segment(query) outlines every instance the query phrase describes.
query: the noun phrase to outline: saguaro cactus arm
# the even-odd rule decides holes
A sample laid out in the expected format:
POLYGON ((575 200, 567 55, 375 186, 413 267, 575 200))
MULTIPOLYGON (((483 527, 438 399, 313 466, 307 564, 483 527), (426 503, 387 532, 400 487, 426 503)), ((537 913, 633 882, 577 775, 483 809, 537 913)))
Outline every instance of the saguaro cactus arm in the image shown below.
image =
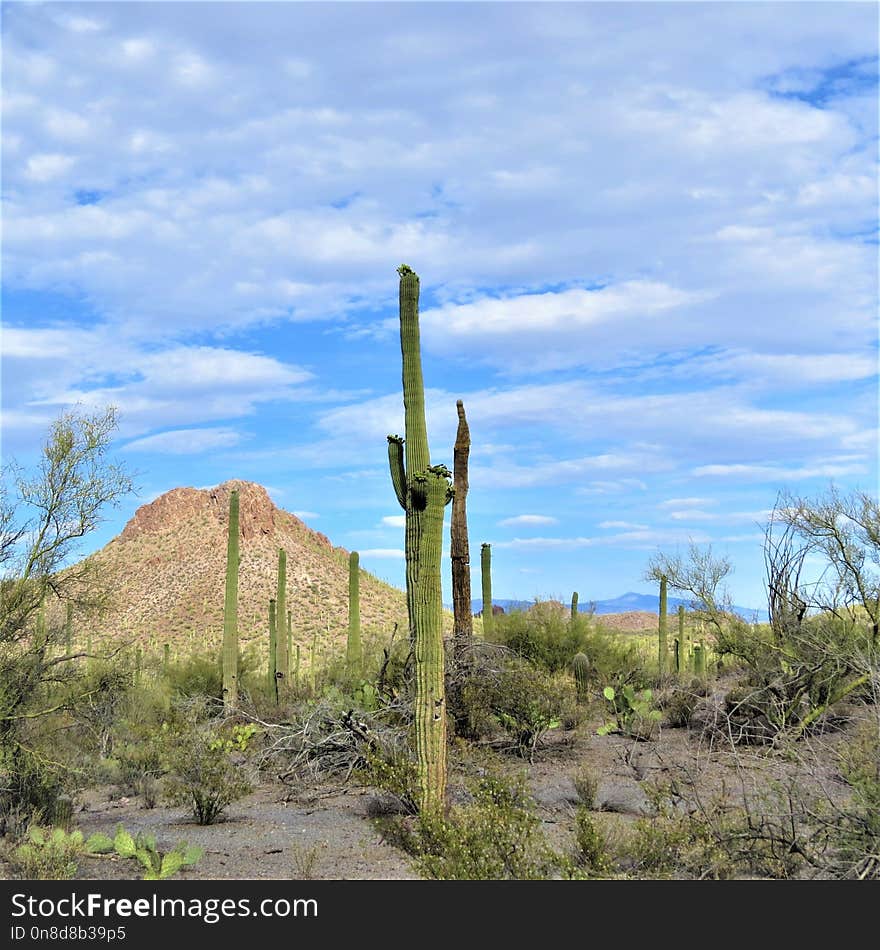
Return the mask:
POLYGON ((404 455, 404 439, 398 435, 387 435, 389 464, 392 482, 398 502, 405 511, 406 508, 406 477, 404 455))

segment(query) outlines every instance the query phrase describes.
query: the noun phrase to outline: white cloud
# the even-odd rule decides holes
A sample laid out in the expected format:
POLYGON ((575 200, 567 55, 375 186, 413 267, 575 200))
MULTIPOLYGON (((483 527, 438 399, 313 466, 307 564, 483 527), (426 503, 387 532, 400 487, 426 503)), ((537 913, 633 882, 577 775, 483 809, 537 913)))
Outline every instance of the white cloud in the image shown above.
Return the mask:
POLYGON ((717 504, 717 500, 704 497, 691 497, 681 498, 671 498, 659 503, 658 507, 663 508, 674 508, 697 507, 711 506, 717 504))
POLYGON ((644 531, 648 530, 648 526, 643 524, 638 524, 625 521, 615 520, 604 521, 599 523, 598 527, 603 530, 610 529, 615 529, 633 531, 644 531))
POLYGON ((163 432, 129 442, 125 447, 126 451, 145 452, 178 455, 204 454, 213 450, 232 447, 240 442, 241 436, 238 432, 225 428, 194 428, 163 432))
POLYGON ((771 464, 752 464, 734 463, 697 466, 691 472, 696 477, 717 477, 746 479, 760 481, 778 481, 799 480, 815 478, 840 478, 845 476, 866 474, 868 470, 865 461, 859 457, 849 458, 844 457, 836 459, 818 460, 812 464, 788 467, 771 464))
POLYGON ((551 516, 532 514, 523 514, 500 520, 497 525, 502 526, 535 525, 548 525, 558 523, 558 519, 551 516))
POLYGON ((66 174, 76 161, 75 156, 55 153, 47 153, 30 156, 26 164, 25 176, 32 181, 41 184, 54 180, 66 174))
POLYGON ((382 524, 389 527, 398 528, 405 528, 406 516, 402 514, 400 515, 384 516, 382 519, 382 524))

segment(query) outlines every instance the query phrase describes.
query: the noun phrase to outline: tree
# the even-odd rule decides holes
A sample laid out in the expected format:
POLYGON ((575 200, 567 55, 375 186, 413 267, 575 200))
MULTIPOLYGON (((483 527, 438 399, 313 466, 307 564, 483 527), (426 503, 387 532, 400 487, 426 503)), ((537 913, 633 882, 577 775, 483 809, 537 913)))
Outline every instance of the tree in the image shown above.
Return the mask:
POLYGON ((34 752, 22 741, 25 724, 59 710, 76 695, 49 690, 71 674, 74 660, 84 655, 67 649, 68 608, 82 620, 105 604, 110 594, 108 579, 98 575, 91 559, 71 563, 81 541, 100 524, 106 507, 115 505, 132 490, 132 479, 123 467, 110 461, 107 454, 117 423, 116 409, 109 407, 91 414, 77 410, 65 412, 52 424, 35 472, 29 476, 13 461, 4 468, 0 482, 0 772, 8 779, 3 784, 8 791, 23 759, 34 752))
POLYGON ((860 617, 869 624, 873 648, 880 647, 880 506, 875 498, 859 490, 846 497, 832 484, 825 494, 815 499, 799 497, 787 491, 780 494, 772 519, 784 527, 790 535, 802 541, 801 551, 818 553, 826 560, 826 570, 805 596, 806 606, 819 608, 839 617, 854 621, 860 617))

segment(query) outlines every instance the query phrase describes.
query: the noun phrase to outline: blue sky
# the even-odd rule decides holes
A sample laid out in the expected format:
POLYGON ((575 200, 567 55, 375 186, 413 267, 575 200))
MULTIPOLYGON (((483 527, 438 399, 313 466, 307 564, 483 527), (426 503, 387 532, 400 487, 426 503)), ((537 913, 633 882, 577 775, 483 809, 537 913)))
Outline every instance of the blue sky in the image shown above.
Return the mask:
POLYGON ((387 470, 385 434, 403 431, 395 267, 405 261, 421 276, 423 352, 432 461, 451 465, 458 397, 464 399, 473 437, 469 507, 472 552, 491 541, 496 598, 580 595, 582 601, 652 589, 640 578, 651 553, 707 542, 734 562, 730 591, 740 605, 763 605, 761 525, 781 488, 814 495, 829 485, 877 491, 877 7, 869 3, 414 3, 3 3, 3 456, 31 462, 50 421, 65 407, 116 404, 121 417, 117 451, 138 473, 139 491, 84 549, 105 543, 142 503, 177 485, 209 486, 234 476, 264 483, 277 502, 341 545, 360 551, 364 568, 403 586, 403 529, 387 470))

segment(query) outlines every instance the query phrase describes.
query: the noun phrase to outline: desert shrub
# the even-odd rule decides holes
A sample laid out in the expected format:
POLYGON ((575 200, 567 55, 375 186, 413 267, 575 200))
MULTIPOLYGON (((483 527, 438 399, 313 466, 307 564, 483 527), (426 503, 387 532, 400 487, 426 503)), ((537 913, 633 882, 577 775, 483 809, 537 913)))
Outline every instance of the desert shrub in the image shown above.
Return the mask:
POLYGON ((452 809, 447 816, 436 815, 420 816, 413 830, 403 836, 402 843, 414 857, 416 866, 425 877, 442 880, 541 880, 552 876, 559 864, 559 859, 546 842, 540 830, 541 822, 525 792, 524 781, 510 783, 496 777, 486 777, 475 787, 473 803, 452 809))
POLYGON ((594 806, 599 785, 599 775, 595 770, 588 766, 583 766, 572 775, 573 782, 580 801, 588 810, 594 806))
POLYGON ((78 868, 78 859, 84 848, 84 841, 82 833, 78 831, 68 832, 59 827, 48 828, 32 824, 25 836, 25 840, 11 852, 11 862, 22 878, 29 880, 67 880, 73 878, 78 868))
POLYGON ((792 809, 786 793, 772 787, 750 808, 733 803, 723 795, 706 802, 685 802, 672 784, 646 785, 645 789, 654 807, 654 815, 637 820, 625 851, 638 877, 661 878, 692 878, 722 880, 743 876, 757 876, 778 879, 792 878, 804 863, 802 853, 803 815, 792 809))
POLYGON ((65 764, 47 758, 29 748, 20 746, 7 752, 0 761, 0 830, 14 834, 33 823, 45 822, 54 824, 67 822, 70 816, 70 795, 76 785, 76 774, 65 764))
POLYGON ((244 753, 255 726, 234 726, 230 734, 197 728, 187 732, 166 731, 168 776, 167 783, 168 796, 173 803, 190 806, 197 823, 205 825, 213 823, 228 805, 250 793, 254 786, 244 753))
MULTIPOLYGON (((417 813, 418 782, 417 765, 408 749, 400 746, 392 746, 384 748, 376 747, 366 752, 366 767, 362 770, 362 774, 368 783, 389 794, 398 807, 393 810, 401 810, 405 813, 413 815, 417 813)), ((391 810, 387 802, 383 804, 383 810, 387 811, 391 810)))
POLYGON ((559 726, 566 717, 574 717, 576 707, 574 685, 569 675, 551 675, 516 657, 498 657, 502 662, 471 667, 460 684, 461 702, 471 735, 486 735, 499 726, 509 735, 512 750, 531 761, 541 739, 549 729, 559 726))
POLYGON ((689 726, 700 698, 706 693, 706 688, 696 680, 690 687, 677 685, 660 697, 660 704, 665 714, 667 724, 672 727, 685 727, 689 726))
POLYGON ((578 615, 574 620, 570 620, 570 614, 555 601, 536 602, 528 611, 514 611, 496 616, 493 626, 493 641, 504 645, 521 657, 553 673, 569 670, 572 657, 579 652, 590 653, 585 649, 592 627, 591 615, 578 615))
POLYGON ((613 865, 605 835, 597 825, 589 809, 589 805, 580 805, 577 809, 575 819, 575 843, 574 864, 590 877, 603 877, 611 871, 613 865))
POLYGON ((140 741, 117 746, 115 756, 119 771, 118 783, 123 794, 141 796, 146 808, 154 808, 157 801, 159 788, 159 778, 164 773, 161 745, 152 737, 146 736, 140 741))

